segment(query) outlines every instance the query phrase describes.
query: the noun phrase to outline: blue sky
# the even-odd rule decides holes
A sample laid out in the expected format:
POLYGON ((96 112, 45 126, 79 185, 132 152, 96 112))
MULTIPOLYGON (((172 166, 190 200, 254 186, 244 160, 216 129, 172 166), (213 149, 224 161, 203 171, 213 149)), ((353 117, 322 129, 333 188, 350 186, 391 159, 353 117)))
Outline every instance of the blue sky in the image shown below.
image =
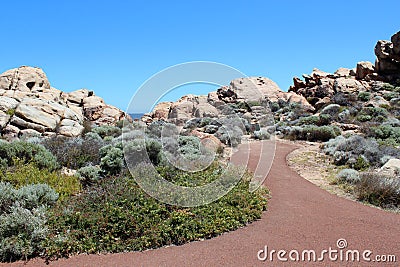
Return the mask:
MULTIPOLYGON (((355 67, 357 61, 374 61, 373 47, 378 39, 390 39, 391 35, 400 30, 400 1, 257 1, 150 1, 104 1, 98 0, 74 1, 21 1, 3 1, 0 19, 2 30, 0 72, 22 65, 38 66, 44 69, 53 87, 66 91, 88 88, 111 104, 125 110, 135 91, 150 77, 165 68, 188 61, 213 61, 229 65, 250 76, 265 76, 271 78, 285 91, 292 84, 292 77, 311 72, 314 67, 331 72, 340 67, 355 67)), ((195 90, 196 85, 171 92, 165 99, 175 99, 181 95, 195 90)), ((148 111, 139 105, 131 111, 148 111)), ((202 86, 202 91, 214 89, 202 86)))

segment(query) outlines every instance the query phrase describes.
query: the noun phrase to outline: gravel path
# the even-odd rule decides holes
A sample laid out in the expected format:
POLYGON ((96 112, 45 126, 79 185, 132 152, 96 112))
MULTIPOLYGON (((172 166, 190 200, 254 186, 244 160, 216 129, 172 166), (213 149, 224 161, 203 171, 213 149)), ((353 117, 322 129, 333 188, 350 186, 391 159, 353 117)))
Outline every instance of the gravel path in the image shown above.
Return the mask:
MULTIPOLYGON (((400 266, 400 215, 387 212, 332 195, 302 178, 288 167, 286 161, 286 156, 297 147, 293 145, 278 142, 275 158, 270 172, 265 182, 271 191, 272 198, 269 203, 268 211, 263 214, 262 219, 251 224, 246 227, 209 240, 147 251, 104 255, 81 255, 52 262, 48 266, 192 266, 346 266, 381 266, 375 262, 367 262, 363 261, 351 263, 345 261, 347 250, 359 250, 361 254, 365 250, 372 250, 370 257, 373 261, 376 255, 396 255, 397 263, 386 263, 380 265, 387 266, 400 266), (300 253, 300 259, 303 250, 315 250, 318 258, 322 250, 331 248, 337 250, 337 240, 343 238, 347 241, 347 248, 342 249, 343 255, 343 260, 330 261, 328 254, 324 254, 324 262, 313 262, 301 261, 296 263, 292 261, 284 262, 278 261, 277 254, 273 254, 273 260, 261 261, 257 259, 258 251, 267 246, 269 251, 273 249, 277 251, 282 249, 287 251, 296 250, 300 253)), ((255 170, 261 148, 259 142, 253 142, 251 151, 249 168, 255 170)), ((44 262, 38 259, 27 262, 25 266, 43 266, 44 262)), ((238 159, 246 157, 246 149, 242 148, 236 155, 238 159)), ((21 266, 22 262, 17 262, 10 266, 21 266)), ((259 254, 263 257, 264 253, 259 254)))

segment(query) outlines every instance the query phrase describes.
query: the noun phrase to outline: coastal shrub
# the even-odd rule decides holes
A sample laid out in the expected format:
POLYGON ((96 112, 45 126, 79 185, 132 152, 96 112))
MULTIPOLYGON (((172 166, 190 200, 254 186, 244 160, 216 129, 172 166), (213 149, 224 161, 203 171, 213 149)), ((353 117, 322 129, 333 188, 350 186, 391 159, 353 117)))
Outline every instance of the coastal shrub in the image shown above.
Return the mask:
POLYGON ((287 115, 290 119, 291 120, 296 120, 300 118, 308 115, 308 113, 303 106, 299 103, 293 102, 294 103, 290 103, 287 107, 286 105, 283 109, 284 112, 288 112, 288 115, 287 115))
POLYGON ((107 136, 109 136, 116 137, 121 135, 122 133, 122 132, 121 128, 115 126, 107 125, 103 125, 101 126, 93 127, 92 130, 92 132, 97 134, 103 138, 107 136))
POLYGON ((334 138, 340 134, 340 130, 338 127, 334 126, 320 126, 310 125, 306 125, 302 127, 298 126, 290 127, 288 134, 287 132, 287 137, 292 140, 297 140, 318 141, 327 141, 333 138, 334 138))
POLYGON ((385 93, 383 96, 384 99, 388 101, 392 100, 393 99, 398 98, 400 97, 400 93, 398 92, 388 92, 390 93, 385 93))
POLYGON ((43 140, 43 138, 36 136, 32 136, 34 137, 30 137, 23 140, 29 143, 37 144, 41 144, 43 140))
POLYGON ((0 261, 5 262, 9 262, 17 260, 25 260, 31 257, 39 255, 43 250, 42 242, 46 239, 48 232, 46 225, 47 219, 47 208, 55 204, 58 197, 57 193, 46 184, 27 185, 18 189, 13 188, 12 184, 0 182, 0 261))
POLYGON ((58 161, 61 165, 70 169, 78 169, 89 164, 96 165, 100 163, 99 149, 105 145, 105 143, 98 134, 94 133, 87 133, 84 138, 79 137, 65 138, 67 137, 58 136, 44 139, 42 144, 55 155, 58 161))
POLYGON ((384 140, 388 139, 392 139, 395 144, 400 144, 400 127, 394 127, 390 125, 386 124, 387 125, 381 125, 377 127, 373 127, 369 133, 371 137, 374 137, 378 139, 384 140))
POLYGON ((179 147, 178 150, 178 154, 179 154, 185 157, 186 159, 191 160, 198 160, 200 156, 201 155, 202 155, 200 139, 198 137, 192 136, 180 136, 178 139, 178 143, 179 147))
POLYGON ((24 163, 33 162, 40 168, 45 168, 50 170, 54 170, 58 168, 57 158, 48 150, 43 146, 39 144, 35 144, 23 141, 15 141, 10 143, 4 142, 0 142, 0 156, 3 160, 3 165, 6 161, 8 166, 13 165, 14 159, 18 159, 24 162, 24 163))
POLYGON ((201 120, 202 122, 201 118, 194 118, 189 120, 188 120, 183 127, 185 129, 194 129, 200 126, 201 120))
POLYGON ((359 118, 368 118, 369 115, 370 119, 367 120, 371 120, 372 118, 383 117, 385 118, 388 117, 389 113, 385 108, 379 107, 365 107, 361 109, 361 110, 358 114, 358 120, 361 121, 363 121, 359 118))
POLYGON ((111 146, 107 146, 107 150, 103 148, 101 154, 103 155, 100 161, 100 166, 102 170, 106 173, 111 175, 116 174, 118 174, 122 169, 124 161, 123 158, 123 151, 119 148, 111 146))
POLYGON ((201 120, 200 125, 198 126, 203 127, 208 126, 213 120, 212 118, 208 117, 203 117, 201 120))
POLYGON ((392 147, 381 145, 375 140, 358 135, 353 135, 346 138, 342 136, 337 137, 324 143, 323 150, 326 154, 331 156, 335 165, 348 165, 356 169, 364 169, 370 166, 378 167, 382 166, 382 158, 387 157, 391 157, 395 158, 400 157, 400 151, 392 147))
POLYGON ((318 116, 312 115, 314 116, 301 117, 298 122, 297 124, 300 125, 316 125, 318 124, 320 119, 319 116, 318 116))
POLYGON ((260 140, 266 140, 270 139, 270 133, 265 129, 261 129, 258 131, 254 131, 254 138, 260 140))
POLYGON ((367 92, 360 92, 358 95, 358 99, 361 101, 365 102, 369 101, 371 97, 371 93, 367 92))
MULTIPOLYGON (((157 165, 160 163, 163 146, 161 142, 156 139, 151 138, 141 139, 143 138, 139 139, 133 140, 123 143, 124 148, 122 148, 122 144, 121 142, 121 146, 116 146, 123 151, 123 149, 128 152, 127 155, 130 155, 129 151, 144 151, 142 152, 147 154, 143 156, 143 161, 145 157, 149 159, 152 164, 157 165)), ((169 139, 168 137, 164 137, 162 140, 163 142, 169 139)), ((175 147, 170 149, 172 149, 172 151, 176 151, 177 147, 175 147)))
POLYGON ((271 112, 276 112, 281 108, 278 102, 272 102, 269 104, 271 112))
POLYGON ((386 208, 399 207, 400 205, 400 181, 399 177, 384 175, 374 172, 361 173, 361 178, 355 189, 356 195, 359 200, 368 202, 374 205, 386 208))
POLYGON ((56 190, 60 197, 60 200, 63 200, 72 195, 79 192, 81 188, 80 184, 79 179, 73 176, 68 176, 60 174, 58 171, 50 171, 46 169, 39 169, 34 162, 26 164, 21 161, 17 161, 13 166, 9 168, 2 174, 0 174, 0 180, 11 183, 13 185, 17 188, 31 184, 47 184, 56 190))
POLYGON ((384 83, 380 88, 382 90, 394 92, 400 92, 400 87, 398 86, 393 85, 388 83, 384 83))
POLYGON ((221 142, 227 145, 230 145, 234 147, 238 146, 241 142, 241 139, 243 134, 243 130, 238 126, 230 126, 228 127, 224 126, 219 128, 215 135, 221 142))
POLYGON ((314 125, 321 126, 328 125, 331 123, 332 119, 331 115, 327 114, 321 114, 317 116, 315 115, 305 117, 301 117, 296 124, 300 126, 305 125, 314 125))
POLYGON ((348 163, 349 165, 350 166, 357 170, 365 170, 369 168, 370 167, 370 163, 368 159, 363 155, 359 155, 354 161, 354 158, 349 159, 348 163))
POLYGON ((82 185, 82 186, 86 187, 94 183, 100 179, 101 175, 101 170, 98 166, 94 166, 90 165, 88 166, 82 167, 79 169, 77 171, 76 175, 79 179, 82 185))
MULTIPOLYGON (((49 222, 51 233, 46 242, 46 257, 51 258, 65 256, 76 253, 90 253, 119 252, 152 249, 174 244, 179 245, 195 240, 214 237, 228 231, 234 230, 251 222, 261 217, 262 211, 266 209, 265 189, 260 189, 254 192, 249 192, 249 178, 246 173, 246 179, 241 180, 230 192, 215 202, 207 205, 188 208, 164 204, 149 196, 137 185, 132 177, 115 177, 105 178, 89 188, 85 193, 74 197, 67 203, 60 203, 52 209, 51 218, 49 222)), ((220 165, 212 165, 209 169, 199 172, 189 174, 178 170, 168 169, 168 180, 178 185, 197 184, 206 184, 218 178, 223 169, 220 165)))
POLYGON ((356 184, 360 181, 360 177, 359 172, 353 169, 343 169, 337 174, 337 178, 339 182, 345 182, 351 184, 356 184))
POLYGON ((365 122, 370 121, 372 120, 372 116, 368 115, 366 115, 360 114, 362 115, 358 115, 356 119, 360 122, 365 122))
POLYGON ((150 124, 147 127, 145 131, 147 135, 149 138, 153 138, 157 139, 161 138, 162 131, 163 125, 164 127, 167 123, 164 121, 160 120, 158 121, 154 121, 150 124))
POLYGON ((204 132, 206 133, 213 134, 217 132, 219 128, 218 126, 214 125, 208 125, 206 126, 205 127, 204 132))

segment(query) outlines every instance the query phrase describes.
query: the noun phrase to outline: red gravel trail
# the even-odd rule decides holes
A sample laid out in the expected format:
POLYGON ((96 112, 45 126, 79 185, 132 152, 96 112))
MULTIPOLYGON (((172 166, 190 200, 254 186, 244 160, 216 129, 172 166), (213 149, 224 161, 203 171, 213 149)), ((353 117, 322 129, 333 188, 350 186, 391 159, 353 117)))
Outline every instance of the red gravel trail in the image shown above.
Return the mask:
MULTIPOLYGON (((265 181, 271 192, 272 197, 269 203, 268 210, 263 214, 262 219, 243 228, 206 241, 194 242, 179 246, 175 246, 140 252, 125 253, 104 255, 81 255, 66 259, 51 262, 49 266, 193 266, 347 266, 400 266, 400 215, 387 212, 332 195, 307 181, 289 168, 286 163, 286 155, 296 148, 293 144, 277 143, 277 148, 271 171, 265 181), (292 250, 297 250, 301 254, 303 250, 315 250, 318 258, 322 250, 337 249, 337 240, 343 238, 347 240, 347 248, 343 249, 343 261, 338 260, 334 261, 329 260, 329 254, 324 254, 324 262, 293 261, 283 262, 279 261, 275 252, 272 263, 269 259, 260 262, 257 257, 258 251, 268 245, 268 250, 284 250, 288 253, 292 250), (365 250, 371 250, 370 260, 375 260, 375 255, 395 255, 398 263, 389 263, 365 262, 361 258, 359 262, 345 262, 345 256, 347 250, 359 250, 361 254, 365 250)), ((251 144, 250 162, 249 168, 254 170, 258 161, 261 146, 256 142, 251 144)), ((43 261, 39 259, 28 261, 25 266, 41 266, 45 265, 43 261)), ((10 266, 19 266, 25 263, 17 262, 10 266)), ((239 155, 246 155, 246 151, 239 151, 239 155)), ((287 253, 284 257, 289 258, 287 253)))

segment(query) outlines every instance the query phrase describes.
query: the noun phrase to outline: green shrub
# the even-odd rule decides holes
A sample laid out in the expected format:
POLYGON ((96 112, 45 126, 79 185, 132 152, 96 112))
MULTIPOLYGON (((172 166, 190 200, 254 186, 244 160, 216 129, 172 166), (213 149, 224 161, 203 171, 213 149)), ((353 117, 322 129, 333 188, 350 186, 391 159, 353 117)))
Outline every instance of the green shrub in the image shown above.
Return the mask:
POLYGON ((15 112, 15 109, 8 109, 5 113, 10 116, 14 116, 15 112))
POLYGON ((100 126, 92 128, 92 132, 97 134, 103 138, 107 136, 109 136, 116 137, 121 135, 122 133, 122 132, 121 128, 114 126, 107 125, 103 125, 101 126, 100 126))
POLYGON ((11 184, 0 182, 0 261, 7 262, 26 259, 34 256, 38 256, 43 250, 42 243, 45 239, 48 233, 48 228, 46 227, 47 215, 47 207, 54 205, 58 197, 57 193, 46 184, 29 185, 19 188, 18 190, 13 188, 11 184))
MULTIPOLYGON (((161 120, 159 121, 155 121, 148 125, 145 131, 148 137, 157 139, 161 138, 161 135, 163 127, 168 125, 169 124, 161 120)), ((174 128, 177 127, 174 125, 170 125, 174 128)))
POLYGON ((210 124, 213 120, 214 119, 207 117, 203 117, 205 118, 202 118, 199 126, 202 127, 204 127, 210 124))
POLYGON ((47 184, 56 190, 60 197, 60 200, 63 200, 70 196, 79 192, 81 188, 80 184, 79 179, 73 176, 69 176, 63 175, 58 172, 54 171, 50 171, 46 169, 40 169, 33 163, 24 164, 23 162, 19 161, 12 167, 7 170, 4 174, 0 175, 0 180, 10 183, 18 188, 31 184, 47 184))
MULTIPOLYGON (((235 229, 260 218, 262 213, 266 206, 265 190, 259 190, 253 193, 249 192, 249 182, 242 180, 226 195, 215 202, 204 206, 190 208, 186 208, 164 204, 147 195, 130 177, 103 178, 98 184, 88 189, 86 193, 72 198, 68 203, 60 204, 53 209, 50 222, 51 234, 47 241, 46 248, 47 257, 58 256, 64 256, 74 253, 118 252, 150 249, 174 244, 179 245, 187 242, 204 238, 210 238, 235 229)), ((203 184, 216 179, 223 170, 219 165, 213 165, 210 169, 192 174, 171 169, 165 172, 169 175, 167 179, 179 185, 203 184)))
POLYGON ((337 175, 337 179, 339 182, 343 182, 351 184, 356 184, 360 181, 360 177, 359 172, 353 169, 342 169, 337 175))
POLYGON ((320 126, 310 125, 306 125, 302 127, 295 126, 290 128, 288 135, 287 135, 289 139, 294 140, 320 141, 327 141, 339 135, 340 135, 340 130, 338 127, 334 126, 320 126))
POLYGON ((177 168, 182 168, 188 170, 192 170, 196 168, 208 166, 207 165, 214 160, 214 153, 201 144, 201 142, 199 138, 195 136, 179 136, 178 138, 172 137, 165 137, 162 139, 163 145, 163 150, 160 154, 160 165, 167 166, 172 164, 175 166, 180 166, 177 168))
POLYGON ((356 190, 357 197, 359 200, 366 201, 372 204, 382 207, 400 207, 400 179, 397 177, 388 176, 377 173, 368 172, 361 174, 361 180, 357 185, 355 190, 356 190))
POLYGON ((254 131, 254 138, 260 140, 266 140, 270 139, 270 133, 265 129, 261 129, 258 131, 254 131))
POLYGON ((330 124, 332 120, 332 116, 328 114, 321 114, 318 116, 314 115, 300 118, 297 124, 298 125, 300 126, 305 125, 314 125, 321 126, 328 125, 330 124))
POLYGON ((360 92, 358 95, 358 99, 361 101, 365 102, 369 101, 371 97, 371 93, 367 92, 360 92))
POLYGON ((100 163, 99 149, 104 146, 104 142, 98 134, 92 133, 87 133, 84 138, 78 137, 72 138, 68 138, 60 136, 49 138, 43 140, 42 144, 56 156, 57 160, 61 165, 66 167, 70 169, 78 169, 89 164, 96 165, 100 163))
POLYGON ((365 122, 370 121, 372 120, 372 116, 368 115, 358 115, 356 119, 357 120, 361 122, 365 122))
POLYGON ((162 148, 162 144, 158 141, 154 139, 150 139, 150 138, 145 140, 146 150, 147 148, 147 153, 151 162, 156 165, 158 165, 160 161, 160 155, 162 148))
POLYGON ((319 123, 320 117, 318 116, 312 115, 314 116, 301 117, 299 120, 298 125, 317 125, 319 123))
POLYGON ((381 126, 371 128, 370 136, 380 139, 384 140, 387 139, 392 139, 398 144, 400 144, 400 127, 394 127, 390 125, 379 125, 381 126))
POLYGON ((384 99, 388 101, 392 100, 392 99, 400 97, 400 94, 397 92, 389 92, 391 93, 387 93, 383 95, 384 99))
POLYGON ((395 87, 397 86, 388 83, 384 83, 381 88, 381 90, 396 92, 400 92, 400 87, 395 87))
POLYGON ((271 102, 270 104, 270 108, 271 112, 276 112, 280 109, 280 105, 276 102, 271 102))
POLYGON ((323 145, 323 151, 328 155, 332 156, 334 164, 339 165, 348 165, 358 169, 364 169, 370 166, 378 167, 382 166, 382 158, 400 158, 400 150, 392 147, 380 146, 377 141, 373 139, 369 139, 359 135, 353 135, 346 138, 342 136, 339 136, 334 139, 330 140, 323 145))
POLYGON ((380 116, 386 117, 390 114, 389 113, 385 108, 379 107, 364 107, 359 113, 359 115, 368 115, 374 118, 380 116))
POLYGON ((0 142, 0 156, 3 160, 3 165, 7 160, 7 165, 9 166, 13 165, 15 159, 18 159, 24 162, 24 163, 33 162, 40 168, 45 168, 50 170, 54 170, 58 168, 57 160, 55 156, 43 146, 39 144, 35 144, 23 141, 15 141, 10 143, 4 142, 0 142))
POLYGON ((365 156, 361 155, 360 155, 354 163, 350 163, 349 165, 355 169, 358 170, 365 170, 369 168, 370 166, 370 164, 368 160, 365 156))
POLYGON ((101 170, 99 167, 90 165, 88 166, 82 167, 77 171, 76 175, 79 179, 81 183, 84 187, 86 187, 96 182, 100 179, 101 170))
POLYGON ((106 152, 101 152, 104 156, 101 158, 100 165, 101 168, 105 173, 113 175, 114 174, 118 174, 122 169, 124 161, 123 158, 123 152, 120 148, 114 147, 110 146, 112 147, 107 148, 106 152))

